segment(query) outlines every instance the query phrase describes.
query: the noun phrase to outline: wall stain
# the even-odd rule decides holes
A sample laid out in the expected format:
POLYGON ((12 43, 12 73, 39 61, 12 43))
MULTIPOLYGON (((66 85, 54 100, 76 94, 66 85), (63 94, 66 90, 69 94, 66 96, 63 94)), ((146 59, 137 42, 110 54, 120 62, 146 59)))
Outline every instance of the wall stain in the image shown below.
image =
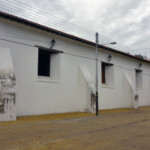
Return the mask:
POLYGON ((94 110, 96 102, 96 97, 95 92, 94 94, 91 90, 91 108, 94 110))
POLYGON ((11 111, 7 109, 14 109, 10 106, 12 105, 9 106, 10 103, 11 104, 15 105, 16 101, 16 80, 14 72, 10 71, 6 72, 1 70, 0 73, 0 114, 4 114, 8 112, 9 111, 11 111))

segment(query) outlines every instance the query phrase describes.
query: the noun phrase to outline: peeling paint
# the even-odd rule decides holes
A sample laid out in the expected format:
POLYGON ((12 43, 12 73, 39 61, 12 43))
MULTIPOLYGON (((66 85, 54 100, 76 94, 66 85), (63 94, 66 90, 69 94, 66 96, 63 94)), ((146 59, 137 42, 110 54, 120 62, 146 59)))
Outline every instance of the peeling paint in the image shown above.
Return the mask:
POLYGON ((16 120, 16 113, 15 109, 16 99, 16 79, 15 74, 13 68, 11 56, 10 51, 7 49, 0 49, 0 61, 1 65, 0 66, 0 121, 16 120), (2 57, 7 58, 5 59, 1 59, 2 57))
POLYGON ((96 96, 92 91, 91 94, 91 106, 92 110, 95 110, 96 100, 96 96))

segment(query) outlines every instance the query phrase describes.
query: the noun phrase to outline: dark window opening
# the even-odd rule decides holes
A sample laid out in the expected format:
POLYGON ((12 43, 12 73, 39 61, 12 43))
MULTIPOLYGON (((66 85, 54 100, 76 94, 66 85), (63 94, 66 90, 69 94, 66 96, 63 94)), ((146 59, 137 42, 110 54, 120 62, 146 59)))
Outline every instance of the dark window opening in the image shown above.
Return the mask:
POLYGON ((103 62, 102 64, 102 83, 105 83, 105 66, 106 66, 103 62))
POLYGON ((108 82, 108 74, 112 73, 113 72, 109 70, 108 72, 108 70, 110 66, 113 66, 113 64, 102 62, 101 65, 101 82, 104 84, 106 84, 106 79, 108 82), (107 75, 107 80, 106 78, 107 75))
POLYGON ((142 88, 142 83, 143 85, 142 81, 143 83, 142 78, 142 70, 138 69, 135 70, 136 74, 135 72, 136 78, 136 88, 142 88))
POLYGON ((51 56, 51 52, 45 50, 39 49, 38 58, 38 76, 50 76, 50 66, 51 56))

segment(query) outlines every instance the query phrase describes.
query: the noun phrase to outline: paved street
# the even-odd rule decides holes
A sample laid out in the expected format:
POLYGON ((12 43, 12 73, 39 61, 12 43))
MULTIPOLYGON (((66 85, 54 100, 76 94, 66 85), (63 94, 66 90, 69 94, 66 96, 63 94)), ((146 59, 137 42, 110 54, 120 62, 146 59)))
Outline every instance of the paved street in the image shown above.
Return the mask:
POLYGON ((150 108, 141 108, 137 110, 115 111, 102 112, 98 117, 89 114, 83 113, 72 114, 54 115, 50 116, 30 117, 21 117, 15 122, 0 122, 0 150, 150 150, 150 108))

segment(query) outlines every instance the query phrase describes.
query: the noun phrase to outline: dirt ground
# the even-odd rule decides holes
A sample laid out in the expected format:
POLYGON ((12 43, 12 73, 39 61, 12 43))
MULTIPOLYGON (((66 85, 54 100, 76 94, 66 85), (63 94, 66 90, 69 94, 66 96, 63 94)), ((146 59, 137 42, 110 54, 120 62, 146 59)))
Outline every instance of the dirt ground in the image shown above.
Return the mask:
POLYGON ((70 114, 42 116, 28 117, 19 117, 18 121, 8 122, 0 122, 0 150, 150 150, 150 108, 141 108, 136 110, 116 111, 100 112, 99 116, 92 115, 84 113, 74 113, 70 114))

